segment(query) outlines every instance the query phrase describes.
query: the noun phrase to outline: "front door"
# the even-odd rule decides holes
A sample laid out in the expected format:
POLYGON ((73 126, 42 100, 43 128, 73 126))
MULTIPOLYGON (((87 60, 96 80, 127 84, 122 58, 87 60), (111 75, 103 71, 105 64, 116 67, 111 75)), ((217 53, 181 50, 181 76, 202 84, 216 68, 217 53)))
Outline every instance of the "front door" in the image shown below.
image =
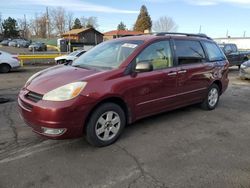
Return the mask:
POLYGON ((158 113, 167 109, 174 105, 175 103, 174 99, 177 91, 177 71, 173 64, 173 57, 169 41, 167 40, 153 43, 144 49, 136 58, 134 63, 145 62, 152 63, 153 67, 153 71, 149 72, 139 73, 134 77, 130 79, 133 83, 133 96, 137 117, 139 118, 158 113))

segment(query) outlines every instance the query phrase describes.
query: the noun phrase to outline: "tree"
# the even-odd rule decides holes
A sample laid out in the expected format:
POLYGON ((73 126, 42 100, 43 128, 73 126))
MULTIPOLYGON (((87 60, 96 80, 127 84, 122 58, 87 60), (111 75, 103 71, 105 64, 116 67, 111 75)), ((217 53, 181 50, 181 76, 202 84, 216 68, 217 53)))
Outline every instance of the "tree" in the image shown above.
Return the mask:
POLYGON ((35 18, 30 21, 30 25, 34 35, 37 37, 46 38, 47 34, 47 14, 45 13, 39 16, 37 15, 35 15, 35 18))
POLYGON ((98 22, 97 17, 90 16, 92 17, 82 17, 81 20, 82 26, 85 28, 98 28, 99 24, 98 26, 98 22))
POLYGON ((2 21, 2 14, 0 12, 0 34, 4 33, 3 32, 2 21))
POLYGON ((78 29, 82 28, 82 25, 80 19, 76 18, 74 22, 74 24, 72 28, 73 29, 78 29))
POLYGON ((67 17, 66 19, 66 13, 65 9, 61 8, 63 7, 57 7, 59 8, 52 9, 51 14, 53 18, 53 24, 55 29, 57 33, 58 34, 60 35, 64 33, 66 29, 66 23, 67 25, 66 21, 67 17))
POLYGON ((19 31, 20 31, 20 35, 22 38, 26 38, 26 40, 29 36, 30 32, 26 18, 25 14, 24 17, 19 19, 17 19, 19 31))
POLYGON ((161 17, 156 21, 153 23, 153 30, 156 32, 171 32, 169 31, 173 32, 177 31, 177 27, 178 27, 175 22, 171 17, 170 17, 165 16, 161 17))
POLYGON ((122 21, 118 24, 117 29, 118 30, 126 30, 126 26, 122 21))
POLYGON ((140 10, 140 12, 135 23, 134 28, 135 31, 139 31, 144 32, 146 30, 147 30, 151 31, 152 25, 152 21, 150 16, 145 5, 143 5, 140 10))
POLYGON ((68 12, 66 17, 67 17, 66 21, 67 19, 67 24, 68 30, 71 30, 73 26, 74 22, 73 24, 73 13, 72 12, 68 12))
POLYGON ((4 19, 3 25, 2 23, 4 37, 7 38, 13 38, 18 36, 19 35, 19 31, 17 29, 17 22, 14 18, 8 17, 5 21, 4 19))

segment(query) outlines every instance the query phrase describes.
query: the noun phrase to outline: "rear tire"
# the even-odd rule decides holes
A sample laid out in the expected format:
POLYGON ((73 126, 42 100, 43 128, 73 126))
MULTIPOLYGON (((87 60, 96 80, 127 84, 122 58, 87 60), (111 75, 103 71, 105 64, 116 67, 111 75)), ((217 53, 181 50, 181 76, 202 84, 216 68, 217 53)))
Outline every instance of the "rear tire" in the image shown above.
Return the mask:
POLYGON ((0 73, 8 73, 11 69, 11 67, 7 64, 1 64, 0 67, 0 73))
POLYGON ((125 114, 122 108, 118 105, 114 103, 105 103, 97 107, 97 108, 91 115, 89 120, 86 125, 86 138, 89 143, 94 146, 100 147, 107 146, 113 143, 118 139, 122 132, 125 126, 126 122, 125 114))
POLYGON ((220 90, 217 84, 212 84, 209 88, 205 99, 204 100, 201 105, 201 108, 205 110, 214 110, 216 107, 219 101, 220 94, 220 90))

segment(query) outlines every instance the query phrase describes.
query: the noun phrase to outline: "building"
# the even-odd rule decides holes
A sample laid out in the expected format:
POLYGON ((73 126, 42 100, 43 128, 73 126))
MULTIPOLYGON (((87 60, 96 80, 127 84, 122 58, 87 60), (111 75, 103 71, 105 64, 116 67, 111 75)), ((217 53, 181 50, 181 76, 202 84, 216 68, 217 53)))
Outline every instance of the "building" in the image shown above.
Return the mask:
POLYGON ((72 42, 76 42, 85 44, 86 45, 95 45, 100 43, 103 42, 103 34, 93 28, 82 28, 78 29, 73 29, 63 34, 62 33, 63 38, 72 42))
POLYGON ((214 38, 214 41, 218 43, 232 43, 237 45, 238 49, 245 50, 250 50, 250 37, 229 37, 225 38, 214 38))
POLYGON ((145 33, 138 31, 122 30, 115 30, 111 31, 104 33, 104 40, 109 40, 122 37, 131 36, 139 35, 143 35, 145 33))

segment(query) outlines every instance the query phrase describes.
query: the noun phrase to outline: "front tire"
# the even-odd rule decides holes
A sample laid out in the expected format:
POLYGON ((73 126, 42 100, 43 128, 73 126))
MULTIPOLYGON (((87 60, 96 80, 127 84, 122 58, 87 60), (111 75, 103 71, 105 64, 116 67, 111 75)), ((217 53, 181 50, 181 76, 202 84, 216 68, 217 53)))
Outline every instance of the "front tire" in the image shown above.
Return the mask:
POLYGON ((107 146, 113 143, 118 139, 122 132, 126 124, 126 120, 124 111, 123 110, 119 105, 112 103, 105 103, 97 107, 97 108, 91 115, 89 120, 86 126, 86 138, 89 143, 94 146, 100 147, 107 146))
POLYGON ((219 85, 213 84, 212 84, 208 90, 206 97, 202 103, 201 105, 202 109, 207 110, 214 110, 216 107, 219 101, 220 94, 220 90, 218 86, 219 85))

